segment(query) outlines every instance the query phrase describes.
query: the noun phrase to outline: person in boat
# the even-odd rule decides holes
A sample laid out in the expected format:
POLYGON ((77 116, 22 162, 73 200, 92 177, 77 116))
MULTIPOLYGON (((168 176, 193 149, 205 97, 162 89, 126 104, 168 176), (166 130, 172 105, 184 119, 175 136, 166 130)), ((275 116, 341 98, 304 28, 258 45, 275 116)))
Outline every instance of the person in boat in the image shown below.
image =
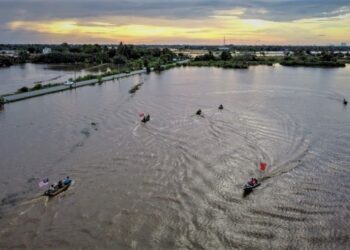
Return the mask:
POLYGON ((63 183, 62 180, 60 180, 57 185, 58 188, 62 188, 63 187, 63 183))
POLYGON ((224 108, 222 104, 219 104, 221 105, 217 108, 220 110, 223 110, 224 108))
POLYGON ((344 97, 343 102, 344 103, 342 104, 347 105, 347 103, 348 103, 346 99, 344 97))
POLYGON ((202 112, 200 108, 198 111, 197 109, 196 115, 200 115, 198 116, 202 115, 202 112))
POLYGON ((63 181, 63 184, 66 185, 70 184, 71 181, 68 175, 63 181))
POLYGON ((49 192, 51 192, 55 191, 55 186, 52 184, 49 188, 49 192))
POLYGON ((251 178, 251 180, 247 183, 252 186, 253 186, 257 184, 258 182, 256 178, 251 178))
POLYGON ((140 121, 144 123, 145 123, 149 121, 150 119, 150 115, 148 114, 147 116, 143 116, 142 120, 140 121))

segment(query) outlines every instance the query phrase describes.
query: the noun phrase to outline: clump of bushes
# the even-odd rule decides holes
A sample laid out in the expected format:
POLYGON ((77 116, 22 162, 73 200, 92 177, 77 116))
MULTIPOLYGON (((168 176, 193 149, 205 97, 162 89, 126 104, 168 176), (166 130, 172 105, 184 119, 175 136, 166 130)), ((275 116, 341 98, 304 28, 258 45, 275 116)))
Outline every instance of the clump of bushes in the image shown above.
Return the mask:
POLYGON ((39 90, 43 88, 42 84, 39 83, 37 84, 29 90, 31 90, 31 91, 35 90, 39 90))
POLYGON ((99 86, 100 85, 101 85, 103 81, 102 82, 102 77, 100 74, 97 78, 99 86))
POLYGON ((80 77, 76 78, 75 82, 85 81, 87 80, 96 79, 96 75, 89 74, 84 76, 78 76, 80 77))
POLYGON ((205 67, 211 67, 211 66, 224 68, 233 69, 246 69, 250 66, 247 63, 243 62, 225 61, 193 61, 189 63, 190 66, 205 67))
POLYGON ((272 66, 276 61, 277 63, 277 58, 271 57, 259 57, 253 54, 248 54, 238 55, 232 56, 229 51, 223 51, 219 57, 216 57, 210 52, 204 55, 198 56, 187 65, 202 67, 202 66, 211 67, 216 67, 232 69, 246 69, 250 66, 259 65, 267 65, 272 66))
POLYGON ((39 83, 35 84, 32 88, 27 88, 29 87, 24 86, 17 90, 16 93, 23 93, 27 92, 34 91, 38 90, 52 87, 60 85, 60 83, 50 83, 43 85, 39 83))
POLYGON ((282 62, 281 60, 281 65, 286 66, 294 66, 313 67, 344 67, 346 66, 345 63, 336 61, 329 61, 311 60, 303 60, 296 58, 285 58, 282 62))
POLYGON ((140 89, 140 87, 143 83, 144 82, 137 84, 130 89, 129 92, 131 94, 135 93, 136 91, 140 89))
POLYGON ((19 88, 16 93, 24 93, 29 91, 29 88, 25 86, 24 86, 20 88, 19 88))

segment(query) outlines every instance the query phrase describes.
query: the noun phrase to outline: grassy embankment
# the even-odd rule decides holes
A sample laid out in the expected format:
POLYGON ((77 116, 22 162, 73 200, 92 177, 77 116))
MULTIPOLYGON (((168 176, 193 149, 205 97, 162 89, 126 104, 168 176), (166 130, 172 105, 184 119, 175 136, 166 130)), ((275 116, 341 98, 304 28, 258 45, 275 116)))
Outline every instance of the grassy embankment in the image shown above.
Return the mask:
POLYGON ((43 85, 39 83, 37 84, 34 85, 34 86, 30 88, 31 87, 24 86, 20 88, 15 92, 18 93, 22 93, 38 90, 52 87, 62 85, 58 83, 53 84, 51 83, 43 85))

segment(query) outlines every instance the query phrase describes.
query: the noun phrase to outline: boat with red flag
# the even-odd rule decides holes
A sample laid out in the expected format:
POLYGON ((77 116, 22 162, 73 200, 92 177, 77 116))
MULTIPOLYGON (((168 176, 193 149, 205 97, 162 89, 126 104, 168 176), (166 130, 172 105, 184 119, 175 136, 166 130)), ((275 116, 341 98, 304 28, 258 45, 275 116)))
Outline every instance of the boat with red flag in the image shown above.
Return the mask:
POLYGON ((244 188, 243 188, 245 192, 249 192, 256 188, 256 187, 260 186, 261 183, 255 178, 251 178, 250 182, 249 180, 248 183, 244 185, 244 188))

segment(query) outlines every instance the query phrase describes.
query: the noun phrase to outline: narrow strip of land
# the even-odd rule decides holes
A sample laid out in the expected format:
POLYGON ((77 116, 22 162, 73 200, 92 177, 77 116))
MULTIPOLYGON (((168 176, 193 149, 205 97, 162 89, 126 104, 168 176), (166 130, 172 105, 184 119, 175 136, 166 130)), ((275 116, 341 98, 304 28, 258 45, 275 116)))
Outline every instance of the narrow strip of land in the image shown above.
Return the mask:
POLYGON ((71 86, 63 85, 56 86, 33 91, 21 93, 9 95, 3 97, 5 102, 5 103, 14 102, 34 97, 58 92, 71 89, 85 86, 97 83, 101 81, 107 81, 121 78, 139 74, 146 73, 146 70, 142 69, 144 70, 139 70, 128 73, 123 73, 104 77, 100 79, 93 79, 74 83, 71 86))
MULTIPOLYGON (((127 77, 140 74, 146 73, 148 71, 145 69, 138 70, 127 73, 121 73, 113 75, 106 76, 104 77, 100 77, 96 74, 96 78, 83 81, 75 82, 71 85, 63 85, 54 86, 37 90, 20 93, 11 94, 3 96, 3 102, 6 103, 14 102, 26 99, 44 95, 77 88, 106 81, 127 77)), ((177 65, 188 63, 189 60, 185 60, 174 63, 161 66, 165 69, 173 67, 177 65)), ((151 68, 150 70, 156 70, 151 68)))

